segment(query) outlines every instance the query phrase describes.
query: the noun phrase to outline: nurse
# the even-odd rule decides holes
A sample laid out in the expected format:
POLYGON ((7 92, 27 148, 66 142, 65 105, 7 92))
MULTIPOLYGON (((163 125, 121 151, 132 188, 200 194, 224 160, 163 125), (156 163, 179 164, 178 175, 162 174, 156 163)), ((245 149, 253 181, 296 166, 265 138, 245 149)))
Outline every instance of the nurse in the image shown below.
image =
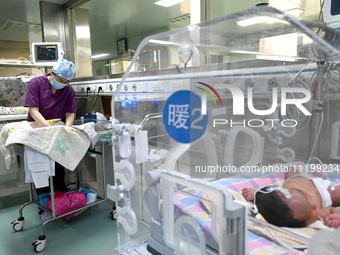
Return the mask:
MULTIPOLYGON (((28 84, 27 92, 25 100, 25 107, 29 107, 29 111, 27 119, 29 121, 34 121, 41 127, 46 127, 50 126, 47 120, 60 118, 64 122, 66 126, 71 126, 74 122, 76 110, 75 92, 69 83, 72 79, 75 72, 75 67, 72 62, 64 59, 59 59, 52 69, 51 73, 45 75, 32 78, 28 84)), ((64 167, 55 162, 55 177, 53 178, 54 190, 59 191, 66 191, 64 179, 65 178, 64 167)), ((37 195, 50 192, 48 187, 37 189, 37 195)))

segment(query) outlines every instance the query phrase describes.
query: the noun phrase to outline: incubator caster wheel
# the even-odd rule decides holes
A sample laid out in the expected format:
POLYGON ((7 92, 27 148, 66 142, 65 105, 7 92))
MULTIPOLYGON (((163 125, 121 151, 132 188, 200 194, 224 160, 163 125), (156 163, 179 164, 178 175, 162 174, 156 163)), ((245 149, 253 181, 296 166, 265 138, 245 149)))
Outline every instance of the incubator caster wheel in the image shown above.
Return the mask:
POLYGON ((116 213, 118 212, 115 210, 111 210, 110 214, 112 219, 112 220, 116 220, 117 216, 116 213))
POLYGON ((117 216, 116 213, 117 213, 116 209, 116 205, 114 204, 110 213, 112 220, 116 220, 117 216))
POLYGON ((39 253, 40 252, 43 250, 44 250, 46 243, 46 236, 44 235, 40 235, 37 240, 35 240, 32 244, 34 247, 35 252, 39 253))
POLYGON ((13 230, 17 232, 22 230, 24 225, 24 217, 19 217, 18 219, 10 223, 13 224, 13 230))

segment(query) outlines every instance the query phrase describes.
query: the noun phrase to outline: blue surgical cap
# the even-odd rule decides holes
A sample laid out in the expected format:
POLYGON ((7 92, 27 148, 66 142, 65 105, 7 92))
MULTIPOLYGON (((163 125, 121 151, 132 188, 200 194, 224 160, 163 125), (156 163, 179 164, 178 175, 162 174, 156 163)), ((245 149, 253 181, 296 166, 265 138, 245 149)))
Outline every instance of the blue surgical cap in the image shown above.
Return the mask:
POLYGON ((75 72, 75 66, 72 62, 65 59, 58 59, 57 63, 56 63, 52 69, 56 75, 60 76, 61 77, 70 81, 72 78, 75 72))

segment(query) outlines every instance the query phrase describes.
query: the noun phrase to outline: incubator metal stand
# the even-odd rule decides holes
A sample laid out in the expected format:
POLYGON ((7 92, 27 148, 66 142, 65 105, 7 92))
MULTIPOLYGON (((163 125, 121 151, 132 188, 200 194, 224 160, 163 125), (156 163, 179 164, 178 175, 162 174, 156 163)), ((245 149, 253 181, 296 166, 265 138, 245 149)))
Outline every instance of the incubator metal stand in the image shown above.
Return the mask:
MULTIPOLYGON (((24 227, 25 222, 25 218, 23 216, 23 210, 27 205, 34 204, 44 211, 50 214, 52 217, 43 222, 41 227, 40 234, 36 240, 32 244, 36 253, 43 251, 46 245, 46 236, 44 233, 44 229, 47 224, 51 222, 69 215, 83 210, 97 205, 103 202, 107 202, 106 190, 105 181, 105 164, 104 153, 94 151, 95 153, 102 154, 102 170, 103 184, 104 192, 101 194, 85 184, 79 185, 90 189, 97 194, 97 201, 89 203, 84 206, 60 215, 56 215, 55 204, 55 198, 54 196, 55 192, 53 182, 53 176, 50 176, 49 180, 51 197, 52 211, 43 206, 35 196, 34 192, 34 185, 31 183, 29 183, 29 191, 30 201, 22 205, 19 210, 19 215, 18 219, 12 222, 13 226, 13 230, 17 232, 21 231, 24 227)), ((24 157, 24 147, 20 145, 14 144, 13 147, 17 155, 24 157)), ((100 143, 103 152, 104 143, 100 143)), ((73 171, 79 171, 77 169, 73 171)))

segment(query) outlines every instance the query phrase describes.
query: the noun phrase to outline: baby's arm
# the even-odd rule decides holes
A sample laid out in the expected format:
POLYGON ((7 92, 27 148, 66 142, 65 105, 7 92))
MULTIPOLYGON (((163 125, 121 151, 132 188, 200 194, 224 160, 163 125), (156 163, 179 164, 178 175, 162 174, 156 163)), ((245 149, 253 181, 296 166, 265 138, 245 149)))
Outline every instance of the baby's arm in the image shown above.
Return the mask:
POLYGON ((340 210, 334 207, 322 207, 324 208, 319 208, 317 211, 318 216, 322 218, 323 219, 325 219, 328 215, 335 214, 340 214, 340 210))
POLYGON ((245 188, 242 190, 242 194, 243 196, 246 200, 247 201, 253 201, 255 192, 255 189, 253 188, 245 188))
POLYGON ((335 207, 331 207, 331 211, 330 209, 331 214, 340 214, 340 209, 339 209, 335 207))

